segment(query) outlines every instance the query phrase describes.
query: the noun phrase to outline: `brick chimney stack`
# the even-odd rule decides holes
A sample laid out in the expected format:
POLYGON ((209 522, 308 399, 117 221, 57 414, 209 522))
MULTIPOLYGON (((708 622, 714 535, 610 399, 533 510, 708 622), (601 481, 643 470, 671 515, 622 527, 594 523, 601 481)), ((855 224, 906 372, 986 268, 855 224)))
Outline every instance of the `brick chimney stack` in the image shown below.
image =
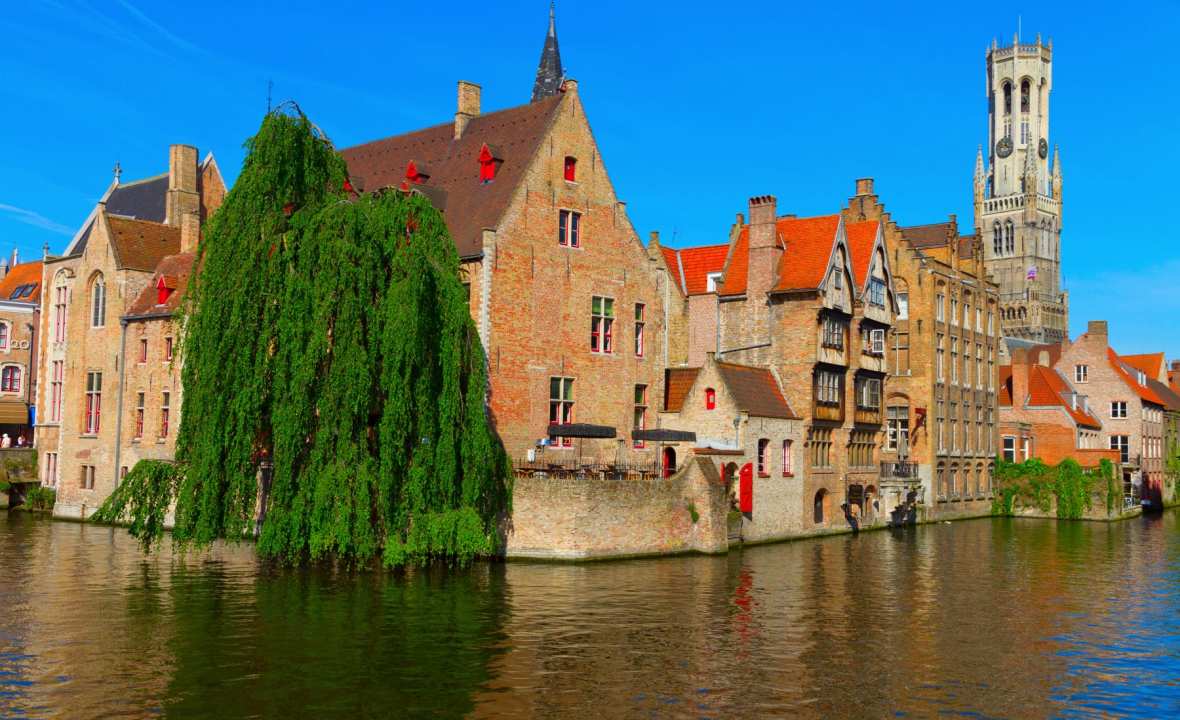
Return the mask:
POLYGON ((777 240, 776 207, 776 199, 773 195, 750 197, 748 210, 750 219, 748 232, 749 252, 749 264, 747 284, 747 293, 750 298, 759 300, 777 284, 777 270, 782 251, 777 240))
POLYGON ((189 145, 174 144, 170 146, 169 159, 169 172, 165 223, 178 227, 185 213, 200 212, 200 196, 198 190, 198 171, 197 148, 189 145))
POLYGON ((874 182, 873 178, 860 178, 856 180, 856 196, 869 196, 874 195, 874 182))
POLYGON ((1094 337, 1099 337, 1104 339, 1108 337, 1108 323, 1104 320, 1092 320, 1088 322, 1087 329, 1087 335, 1094 337))
POLYGON ((199 212, 186 212, 181 216, 180 223, 180 252, 185 253, 195 253, 198 247, 200 238, 200 219, 199 212))
POLYGON ((468 123, 480 114, 481 106, 481 86, 472 82, 460 80, 458 84, 458 94, 457 111, 455 116, 454 133, 454 139, 460 139, 468 123))
POLYGON ((1023 408, 1027 400, 1028 394, 1029 374, 1031 370, 1027 348, 1013 348, 1011 355, 1012 371, 1011 375, 1012 381, 1012 404, 1014 408, 1023 408))

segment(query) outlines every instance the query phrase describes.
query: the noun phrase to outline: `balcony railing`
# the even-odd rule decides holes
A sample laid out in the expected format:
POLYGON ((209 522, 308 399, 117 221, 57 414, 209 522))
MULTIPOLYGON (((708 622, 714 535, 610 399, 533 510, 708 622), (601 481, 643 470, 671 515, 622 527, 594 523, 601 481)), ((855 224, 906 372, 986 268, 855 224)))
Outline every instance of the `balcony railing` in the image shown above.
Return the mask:
POLYGON ((907 461, 889 461, 881 463, 881 478, 914 479, 918 479, 918 464, 907 461))
MULTIPOLYGON (((556 453, 550 453, 548 458, 538 454, 534 459, 520 458, 513 458, 513 469, 518 477, 545 477, 567 479, 597 478, 602 479, 647 479, 662 476, 664 470, 659 460, 635 462, 622 462, 611 459, 599 459, 588 457, 561 457, 556 453)), ((672 468, 673 473, 678 469, 672 468)))

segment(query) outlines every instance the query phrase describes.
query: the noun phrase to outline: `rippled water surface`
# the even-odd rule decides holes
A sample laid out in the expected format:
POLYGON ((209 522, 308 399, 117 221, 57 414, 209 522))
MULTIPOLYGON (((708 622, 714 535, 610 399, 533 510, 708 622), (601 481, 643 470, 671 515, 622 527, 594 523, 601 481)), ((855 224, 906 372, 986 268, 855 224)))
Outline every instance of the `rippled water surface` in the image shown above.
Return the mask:
POLYGON ((1027 520, 982 520, 752 548, 723 557, 690 557, 577 565, 481 564, 460 573, 435 570, 396 575, 265 569, 246 546, 181 557, 167 551, 146 558, 123 531, 0 513, 0 717, 317 717, 815 717, 1170 717, 1180 715, 1180 515, 1176 512, 1111 525, 1027 520))

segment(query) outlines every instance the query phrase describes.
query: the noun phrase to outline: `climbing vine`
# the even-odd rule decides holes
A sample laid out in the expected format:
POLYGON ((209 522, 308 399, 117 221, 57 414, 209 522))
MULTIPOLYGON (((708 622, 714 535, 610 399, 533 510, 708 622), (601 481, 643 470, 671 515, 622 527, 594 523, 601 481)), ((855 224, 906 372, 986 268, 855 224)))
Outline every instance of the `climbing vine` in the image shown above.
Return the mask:
POLYGON ((1093 509, 1095 497, 1104 498, 1108 514, 1114 511, 1114 503, 1119 493, 1112 466, 1108 460, 1102 460, 1097 471, 1086 471, 1073 459, 1067 458, 1055 466, 1049 466, 1034 458, 1021 463, 1008 462, 1000 458, 996 462, 995 474, 996 488, 992 508, 993 515, 1012 515, 1018 504, 1034 507, 1047 514, 1055 508, 1057 517, 1063 519, 1080 519, 1093 509))
MULTIPOLYGON (((269 113, 251 141, 240 177, 208 223, 184 308, 182 349, 183 409, 177 445, 180 473, 174 488, 176 542, 196 545, 253 534, 260 514, 259 553, 290 562, 332 557, 359 563, 380 557, 389 567, 439 558, 461 561, 498 550, 497 522, 510 503, 510 466, 488 416, 486 362, 459 276, 459 258, 442 217, 423 196, 393 191, 357 197, 349 191, 344 161, 306 117, 296 109, 269 113)), ((126 502, 132 517, 156 513, 157 504, 126 502)), ((159 534, 155 525, 143 524, 145 534, 159 534)))

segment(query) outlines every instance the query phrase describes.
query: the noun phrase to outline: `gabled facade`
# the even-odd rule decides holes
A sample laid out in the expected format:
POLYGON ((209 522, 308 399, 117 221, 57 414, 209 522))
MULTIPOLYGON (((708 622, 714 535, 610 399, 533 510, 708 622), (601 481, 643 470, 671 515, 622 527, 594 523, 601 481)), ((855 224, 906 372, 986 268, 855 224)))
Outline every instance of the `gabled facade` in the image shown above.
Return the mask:
POLYGON ((948 222, 904 228, 898 226, 875 193, 872 178, 858 179, 855 193, 842 213, 850 224, 875 221, 880 225, 887 258, 892 262, 898 307, 887 349, 889 380, 884 405, 886 431, 881 454, 881 486, 899 495, 915 492, 929 518, 972 516, 989 514, 997 436, 996 371, 1000 334, 997 287, 988 279, 976 238, 960 236, 953 215, 948 222))
POLYGON ((20 263, 15 249, 10 260, 0 261, 0 432, 8 436, 11 446, 32 445, 37 381, 37 343, 40 320, 42 265, 41 261, 20 263))
MULTIPOLYGON (((168 173, 140 181, 122 183, 118 175, 62 256, 44 260, 38 373, 44 380, 38 387, 37 444, 42 483, 57 488, 56 516, 88 517, 111 492, 129 466, 122 451, 123 430, 134 423, 135 398, 127 399, 126 380, 139 345, 130 345, 124 317, 142 293, 155 291, 159 266, 167 257, 196 250, 202 222, 219 206, 227 190, 211 154, 199 162, 196 147, 176 145, 170 147, 168 173)), ((152 347, 153 357, 163 351, 152 347)))
POLYGON ((1091 406, 1102 421, 1105 447, 1119 452, 1126 493, 1140 498, 1148 505, 1161 506, 1165 500, 1163 476, 1165 400, 1152 389, 1148 373, 1122 358, 1109 346, 1107 323, 1103 321, 1090 321, 1086 332, 1064 348, 1056 365, 1080 391, 1089 395, 1091 406))
POLYGON ((684 366, 699 367, 704 363, 706 354, 717 352, 717 287, 722 276, 729 249, 729 244, 674 249, 661 246, 658 232, 652 232, 648 247, 648 253, 664 277, 664 302, 668 340, 668 366, 684 366))
MULTIPOLYGON (((513 458, 521 459, 547 435, 550 423, 584 423, 614 427, 619 437, 627 437, 639 413, 663 393, 663 371, 666 361, 663 302, 667 282, 647 253, 615 192, 586 115, 576 82, 567 78, 553 94, 538 75, 540 94, 529 104, 485 114, 480 106, 480 86, 460 81, 455 122, 343 149, 354 188, 370 192, 388 186, 425 194, 442 211, 462 261, 461 272, 470 292, 470 308, 488 356, 491 408, 498 433, 513 458)), ((654 458, 649 450, 626 443, 597 443, 594 449, 559 437, 546 450, 549 459, 575 453, 622 454, 635 461, 654 458)))

